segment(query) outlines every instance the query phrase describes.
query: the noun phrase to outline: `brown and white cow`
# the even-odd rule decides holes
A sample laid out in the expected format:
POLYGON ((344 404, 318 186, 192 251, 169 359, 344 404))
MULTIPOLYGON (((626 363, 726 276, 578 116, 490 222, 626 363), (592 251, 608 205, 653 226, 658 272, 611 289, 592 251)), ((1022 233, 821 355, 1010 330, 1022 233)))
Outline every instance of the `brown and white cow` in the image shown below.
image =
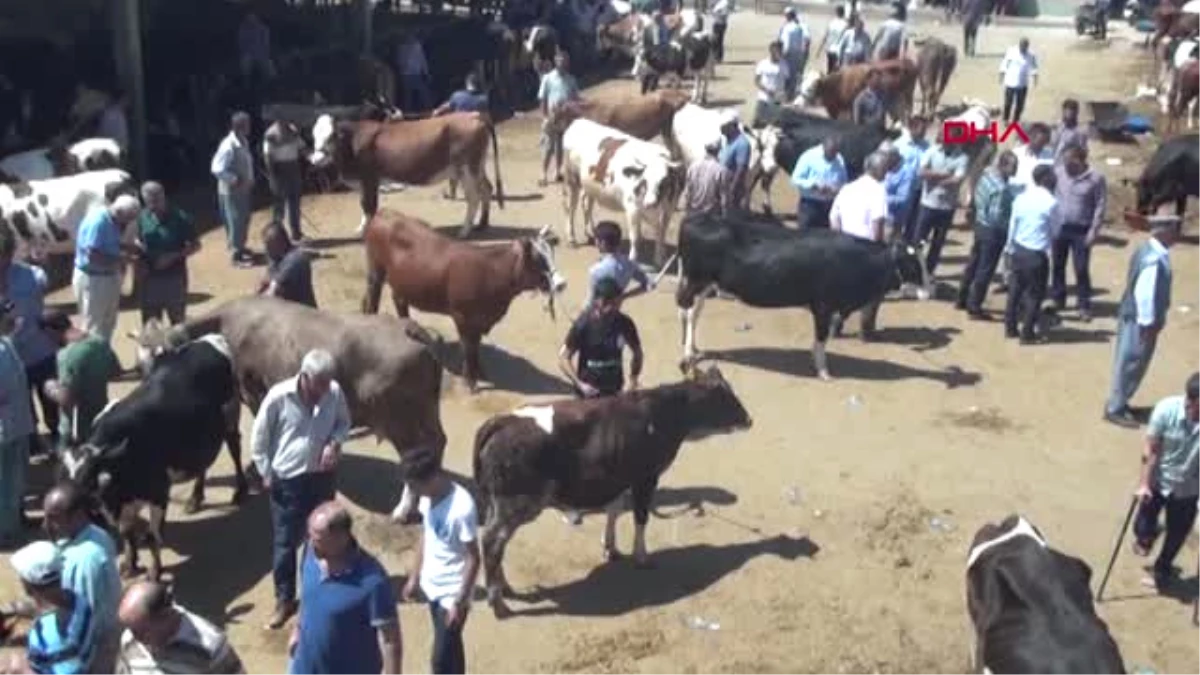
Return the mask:
POLYGON ((936 38, 931 37, 921 41, 914 41, 920 48, 917 56, 918 82, 921 89, 922 97, 920 110, 922 114, 929 114, 937 109, 948 82, 957 65, 957 52, 956 48, 936 38))
POLYGON ((548 309, 553 317, 554 295, 566 285, 555 266, 552 246, 544 233, 515 241, 507 245, 478 245, 452 240, 437 233, 427 223, 405 214, 385 209, 377 213, 369 222, 364 235, 367 260, 367 286, 361 309, 366 314, 377 314, 384 282, 390 286, 397 315, 407 319, 410 305, 422 311, 448 315, 455 323, 463 349, 464 377, 473 392, 482 374, 479 353, 481 339, 503 318, 514 298, 523 291, 541 291, 548 295, 548 309))
POLYGON ((1172 133, 1178 130, 1178 126, 1181 118, 1186 118, 1187 129, 1192 130, 1197 106, 1197 98, 1200 93, 1200 60, 1192 58, 1184 62, 1173 74, 1170 87, 1167 94, 1167 104, 1165 112, 1168 116, 1166 133, 1172 133))
POLYGON ((910 59, 906 58, 852 65, 825 75, 818 75, 813 71, 806 77, 801 89, 799 98, 805 106, 822 105, 832 119, 850 114, 855 97, 866 87, 869 72, 874 69, 881 73, 880 86, 891 116, 895 120, 906 121, 913 107, 914 90, 917 79, 917 65, 910 59))
POLYGON ((644 530, 660 476, 671 466, 684 442, 750 428, 753 422, 735 392, 715 366, 678 383, 596 399, 562 400, 522 408, 487 420, 475 434, 473 465, 483 533, 481 540, 488 599, 498 616, 507 612, 502 595, 509 590, 501 565, 506 547, 517 528, 534 520, 547 506, 570 511, 608 509, 602 545, 607 559, 617 558, 614 529, 627 491, 631 493, 635 520, 634 559, 640 566, 648 561, 644 530))
POLYGON ((652 219, 655 227, 655 262, 661 266, 665 259, 665 239, 668 225, 684 185, 684 169, 682 163, 673 160, 669 151, 662 146, 644 141, 617 130, 582 118, 571 123, 564 135, 564 188, 566 199, 568 239, 573 245, 577 243, 575 232, 575 217, 582 198, 584 202, 585 226, 590 233, 593 222, 592 211, 597 201, 603 208, 626 213, 631 260, 637 260, 641 220, 652 219))
POLYGON ((336 166, 342 178, 360 182, 362 217, 358 233, 363 232, 369 219, 378 210, 378 194, 381 181, 390 180, 410 185, 429 186, 451 178, 463 185, 467 204, 465 217, 460 236, 467 237, 475 226, 478 213, 478 227, 488 227, 492 187, 485 170, 489 137, 492 145, 498 204, 503 208, 503 191, 500 173, 498 142, 494 125, 487 116, 474 113, 455 113, 426 119, 377 121, 373 120, 339 120, 328 114, 319 116, 312 128, 314 149, 309 162, 315 167, 336 166))

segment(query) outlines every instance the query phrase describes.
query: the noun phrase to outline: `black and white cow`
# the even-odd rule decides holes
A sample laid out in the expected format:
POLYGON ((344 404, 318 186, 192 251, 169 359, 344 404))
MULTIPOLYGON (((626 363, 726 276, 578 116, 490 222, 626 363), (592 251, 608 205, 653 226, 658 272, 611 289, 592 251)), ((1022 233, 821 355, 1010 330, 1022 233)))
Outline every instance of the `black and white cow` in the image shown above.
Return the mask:
POLYGON ((1011 515, 998 524, 986 524, 976 533, 967 559, 966 584, 968 611, 975 630, 974 665, 977 671, 999 673, 1125 673, 1122 657, 1104 622, 1096 615, 1090 585, 1091 569, 1083 561, 1050 548, 1040 531, 1022 516, 1011 515))
MULTIPOLYGON (((814 363, 820 379, 829 380, 825 349, 835 315, 843 316, 881 301, 887 292, 908 284, 920 284, 921 289, 928 288, 925 271, 917 249, 901 243, 887 244, 868 241, 824 229, 797 231, 768 216, 746 212, 735 212, 724 216, 708 213, 695 214, 683 220, 680 231, 678 252, 681 260, 681 277, 676 296, 683 333, 684 354, 681 368, 700 358, 696 348, 696 325, 706 296, 714 288, 728 293, 749 306, 768 308, 809 307, 815 323, 814 363)), ((919 290, 918 297, 928 297, 919 290)))
POLYGON ((130 173, 117 169, 108 169, 52 179, 8 184, 0 184, 0 227, 9 229, 27 253, 68 253, 74 250, 74 239, 80 222, 91 209, 107 206, 118 194, 137 191, 130 173))
POLYGON ((71 175, 87 171, 121 168, 123 164, 123 155, 121 147, 116 141, 108 138, 87 138, 65 147, 42 147, 7 156, 0 160, 0 182, 14 182, 42 180, 71 175))
POLYGON ((63 453, 63 467, 66 477, 95 492, 105 512, 128 546, 122 568, 130 572, 138 570, 139 511, 148 506, 151 561, 150 578, 157 578, 161 569, 162 534, 171 483, 194 478, 195 482, 186 510, 193 513, 203 502, 205 474, 216 458, 223 442, 228 446, 236 472, 235 504, 246 495, 246 480, 241 467, 241 446, 238 425, 239 400, 230 347, 222 336, 211 334, 160 355, 145 380, 127 396, 114 402, 96 419, 90 438, 63 453))
POLYGON ((656 89, 660 78, 665 75, 669 75, 679 81, 689 77, 693 78, 692 100, 701 103, 706 102, 709 83, 713 77, 715 66, 714 38, 706 32, 683 35, 664 44, 654 45, 644 43, 642 55, 644 71, 641 75, 642 90, 643 94, 656 89))

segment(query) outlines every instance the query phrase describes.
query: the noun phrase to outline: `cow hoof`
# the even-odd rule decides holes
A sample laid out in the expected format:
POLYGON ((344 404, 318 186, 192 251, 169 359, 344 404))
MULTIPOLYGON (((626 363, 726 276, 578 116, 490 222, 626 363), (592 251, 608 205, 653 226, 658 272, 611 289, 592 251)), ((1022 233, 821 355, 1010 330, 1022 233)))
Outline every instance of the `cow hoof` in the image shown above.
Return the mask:
POLYGON ((831 382, 833 378, 832 378, 830 374, 827 370, 825 371, 819 371, 818 374, 819 379, 826 382, 831 382))
POLYGON ((198 498, 190 499, 184 504, 184 514, 195 514, 201 509, 202 499, 198 498))
POLYGON ((489 603, 496 619, 505 619, 511 617, 513 613, 504 600, 496 596, 494 599, 490 598, 489 603))
POLYGON ((635 567, 639 569, 646 570, 651 569, 655 567, 654 563, 646 556, 635 558, 634 563, 635 567))
POLYGON ((604 557, 606 561, 611 562, 617 561, 622 559, 622 555, 617 549, 613 548, 606 548, 604 553, 604 557))

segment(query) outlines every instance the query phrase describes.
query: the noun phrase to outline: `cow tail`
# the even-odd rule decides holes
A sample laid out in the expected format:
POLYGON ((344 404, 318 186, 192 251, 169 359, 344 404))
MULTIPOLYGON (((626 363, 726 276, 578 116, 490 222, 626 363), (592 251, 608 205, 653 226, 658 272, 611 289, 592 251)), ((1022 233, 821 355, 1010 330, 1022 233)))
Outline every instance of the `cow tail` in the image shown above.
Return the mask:
POLYGON ((477 496, 477 507, 480 526, 486 526, 488 519, 488 510, 491 504, 491 493, 489 489, 489 477, 484 474, 482 464, 482 455, 485 448, 494 435, 502 429, 507 416, 494 416, 483 423, 477 431, 474 442, 473 451, 473 477, 475 481, 477 496))
POLYGON ((504 193, 501 174, 498 141, 498 136, 495 122, 489 122, 489 129, 491 137, 493 152, 494 169, 496 182, 496 195, 497 203, 500 208, 504 208, 504 193))

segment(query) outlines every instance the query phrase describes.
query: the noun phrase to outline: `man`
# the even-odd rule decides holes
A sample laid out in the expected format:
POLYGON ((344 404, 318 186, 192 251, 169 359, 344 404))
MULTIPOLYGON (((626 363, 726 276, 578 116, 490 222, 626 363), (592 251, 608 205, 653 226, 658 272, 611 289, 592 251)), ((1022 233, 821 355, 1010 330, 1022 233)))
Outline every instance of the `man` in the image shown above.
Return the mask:
POLYGON ((240 658, 220 629, 209 621, 175 603, 172 592, 165 584, 151 581, 133 583, 125 592, 119 605, 119 619, 124 628, 115 673, 131 675, 157 675, 171 673, 239 674, 245 672, 240 658))
POLYGON ((238 38, 240 65, 241 72, 244 77, 270 79, 274 77, 275 71, 274 65, 271 59, 271 36, 269 27, 262 21, 255 11, 251 10, 246 15, 239 27, 238 38))
POLYGON ((568 123, 567 108, 579 100, 579 87, 575 78, 569 71, 569 55, 561 50, 555 54, 555 68, 542 76, 538 94, 543 120, 541 130, 541 144, 543 152, 542 175, 539 186, 548 186, 548 174, 552 157, 554 162, 555 172, 555 182, 562 182, 563 138, 568 123))
POLYGON ((270 497, 273 529, 273 574, 277 607, 266 628, 279 629, 296 610, 296 549, 303 539, 305 522, 314 508, 334 495, 334 471, 350 427, 348 407, 340 386, 334 379, 336 364, 328 352, 319 349, 308 352, 303 358, 299 374, 276 384, 268 392, 255 418, 252 435, 252 459, 270 497))
POLYGON ((247 113, 238 111, 232 114, 230 133, 221 141, 211 162, 211 172, 217 180, 220 209, 227 237, 227 247, 230 252, 233 265, 237 267, 249 267, 254 261, 246 248, 249 220, 251 215, 254 174, 248 139, 252 121, 247 113))
POLYGON ((837 50, 839 67, 843 68, 848 66, 867 62, 871 54, 871 42, 870 37, 865 28, 861 16, 853 14, 849 21, 849 26, 840 36, 837 50))
POLYGON ((682 197, 685 217, 694 213, 712 211, 724 212, 731 204, 730 194, 732 189, 732 173, 719 161, 720 141, 713 141, 705 146, 705 157, 689 166, 686 172, 685 185, 682 197))
MULTIPOLYGON (((11 338, 25 374, 29 389, 36 393, 50 440, 50 447, 56 447, 58 439, 59 408, 55 402, 42 391, 43 384, 55 376, 55 346, 39 327, 38 323, 44 309, 44 297, 48 282, 46 275, 42 268, 15 260, 16 238, 11 228, 0 228, 0 297, 5 297, 14 304, 15 331, 11 338)), ((33 440, 30 451, 39 450, 36 436, 38 421, 31 399, 30 406, 33 440)))
POLYGON ((1013 276, 1008 295, 1005 314, 1005 335, 1009 338, 1019 337, 1022 345, 1032 344, 1043 338, 1036 333, 1040 320, 1042 303, 1045 297, 1052 243, 1056 236, 1059 222, 1057 201, 1054 196, 1055 174, 1051 166, 1038 166, 1033 173, 1033 185, 1014 199, 1005 250, 1011 257, 1011 268, 1013 276), (1020 319, 1020 333, 1018 333, 1018 319, 1020 319))
POLYGON ((643 269, 620 252, 622 245, 622 233, 620 227, 614 222, 606 220, 595 225, 594 232, 597 249, 602 256, 589 270, 589 294, 584 306, 585 313, 591 308, 595 297, 595 289, 602 279, 609 279, 615 282, 620 293, 620 302, 646 293, 651 285, 651 281, 643 269), (638 287, 627 290, 631 281, 636 283, 638 287))
POLYGON ((264 247, 269 261, 267 273, 259 285, 258 294, 272 296, 313 307, 317 307, 312 281, 311 258, 307 251, 294 246, 278 221, 272 221, 265 226, 263 234, 264 247))
POLYGON ((966 178, 969 160, 961 145, 949 145, 940 142, 924 154, 920 164, 919 176, 922 181, 922 193, 915 231, 916 237, 908 243, 924 242, 927 247, 925 265, 930 279, 934 278, 946 237, 958 206, 961 182, 966 178))
POLYGON ((1101 40, 1107 40, 1107 34, 1108 0, 1095 0, 1093 5, 1094 9, 1094 17, 1097 27, 1097 37, 1101 40))
POLYGON ((61 407, 59 430, 60 443, 74 445, 90 437, 93 420, 108 404, 108 382, 121 373, 121 367, 110 345, 102 338, 76 328, 65 313, 58 311, 45 313, 39 320, 41 328, 59 349, 56 359, 56 379, 47 381, 43 388, 47 395, 61 407))
POLYGON ((901 168, 896 172, 911 176, 908 199, 903 208, 893 215, 893 224, 897 232, 907 239, 915 240, 915 226, 919 211, 918 204, 921 194, 922 182, 919 177, 920 163, 931 145, 926 137, 929 119, 919 114, 912 114, 909 119, 905 131, 895 142, 895 147, 901 156, 901 168))
POLYGON ((420 496, 418 507, 423 519, 421 540, 418 546, 418 557, 404 589, 404 598, 412 598, 418 585, 429 604, 434 636, 430 672, 437 674, 458 674, 466 672, 465 656, 462 636, 481 561, 478 539, 478 519, 476 506, 470 492, 450 479, 433 453, 423 452, 407 462, 406 476, 420 496))
POLYGON ((844 160, 840 152, 840 139, 835 136, 826 137, 821 145, 810 148, 799 156, 790 180, 800 193, 797 212, 798 227, 807 228, 829 228, 829 215, 833 200, 847 180, 847 173, 844 160))
POLYGON ((1148 556, 1159 534, 1159 514, 1165 510, 1166 536, 1149 578, 1144 582, 1163 592, 1168 590, 1174 576, 1173 562, 1195 523, 1198 496, 1200 492, 1200 425, 1200 374, 1194 373, 1186 381, 1185 394, 1164 398, 1155 406, 1150 418, 1136 495, 1140 500, 1134 525, 1133 553, 1143 557, 1148 556))
POLYGON ((86 330, 110 342, 116 326, 121 292, 121 267, 124 253, 132 257, 140 252, 134 244, 122 242, 122 231, 138 217, 141 207, 136 197, 121 194, 108 207, 94 209, 86 215, 80 224, 76 239, 76 248, 74 260, 73 287, 78 308, 86 330))
POLYGON ((715 60, 718 64, 723 62, 725 35, 727 31, 729 14, 733 11, 734 0, 719 0, 711 7, 713 47, 715 60))
POLYGON ((1103 224, 1107 199, 1107 188, 1104 176, 1088 166, 1086 150, 1077 145, 1069 145, 1064 154, 1063 164, 1056 168, 1056 195, 1059 205, 1059 215, 1062 220, 1059 233, 1053 244, 1052 265, 1051 299, 1058 310, 1063 310, 1066 300, 1066 266, 1069 255, 1073 261, 1080 321, 1087 322, 1091 321, 1091 302, 1090 254, 1103 224))
POLYGON ((55 545, 46 541, 38 541, 27 545, 14 553, 10 560, 26 594, 31 598, 34 611, 41 611, 28 632, 26 662, 22 668, 12 672, 52 673, 56 675, 110 672, 92 661, 97 647, 95 626, 90 606, 61 584, 64 558, 55 545))
POLYGON ((1048 126, 1039 122, 1029 126, 1028 130, 1029 142, 1016 148, 1015 152, 1018 160, 1017 172, 1012 180, 1012 188, 1015 194, 1019 194, 1031 183, 1033 170, 1038 166, 1046 165, 1052 166, 1054 162, 1054 151, 1050 144, 1051 133, 1048 126))
POLYGON ((749 196, 746 192, 746 176, 749 170, 751 155, 751 142, 741 130, 740 119, 735 109, 724 113, 720 130, 725 142, 718 155, 718 162, 731 173, 729 180, 731 188, 727 207, 748 207, 749 196))
POLYGON ((882 23, 874 38, 874 60, 879 61, 901 58, 907 55, 908 40, 905 21, 907 13, 906 6, 900 3, 894 8, 893 16, 882 23))
POLYGON ((1182 220, 1177 216, 1154 216, 1149 219, 1151 236, 1132 253, 1126 277, 1126 285, 1118 310, 1118 326, 1114 357, 1112 389, 1105 408, 1105 419, 1120 426, 1137 428, 1138 420, 1129 406, 1129 401, 1136 392, 1153 356, 1159 334, 1166 322, 1170 307, 1172 274, 1168 251, 1178 238, 1182 220))
POLYGON ((975 187, 973 203, 974 209, 974 238, 960 286, 956 308, 967 312, 973 320, 991 321, 991 316, 981 308, 989 284, 995 273, 1006 242, 1013 204, 1013 195, 1007 184, 1015 172, 1017 162, 1015 154, 1010 150, 1004 150, 1000 154, 994 166, 988 168, 980 177, 975 187))
POLYGON ((138 234, 137 241, 142 251, 140 279, 138 286, 141 320, 143 325, 151 319, 160 319, 165 314, 172 325, 182 323, 185 317, 188 291, 188 278, 187 259, 201 249, 191 216, 168 203, 164 187, 159 183, 151 181, 142 185, 141 192, 145 206, 137 220, 138 234))
POLYGON ((1029 87, 1037 83, 1038 63, 1037 58, 1029 49, 1029 39, 1021 38, 1017 46, 1008 49, 1001 62, 999 70, 1001 83, 1004 88, 1003 120, 1005 125, 1011 122, 1019 122, 1024 109, 1029 87))
POLYGON ((756 97, 752 127, 759 128, 775 120, 775 114, 786 93, 785 88, 790 72, 787 64, 783 62, 783 44, 777 40, 769 44, 768 57, 758 62, 755 67, 754 78, 756 97))
POLYGON ((290 234, 297 244, 305 239, 301 228, 301 198, 303 187, 301 160, 306 148, 297 128, 289 122, 276 120, 268 127, 263 137, 262 152, 268 183, 272 196, 272 219, 282 223, 286 212, 290 234))
POLYGON ((21 534, 24 517, 24 500, 30 436, 35 430, 32 418, 28 383, 18 354, 11 338, 19 323, 16 307, 11 301, 0 296, 0 543, 8 547, 15 543, 21 534))
POLYGON ((631 376, 628 383, 629 392, 637 389, 643 365, 643 354, 639 335, 636 326, 630 318, 620 311, 621 289, 616 280, 603 277, 595 283, 592 304, 573 324, 559 353, 560 369, 572 385, 578 398, 589 398, 616 395, 626 388, 622 358, 623 348, 628 347, 631 352, 631 376))
POLYGON ((884 141, 877 150, 887 158, 887 172, 883 182, 887 201, 888 220, 891 224, 892 232, 901 232, 906 221, 913 186, 917 181, 917 173, 918 163, 906 164, 903 156, 892 141, 884 141))
POLYGON ((396 601, 387 572, 375 558, 362 549, 352 534, 352 518, 344 506, 335 501, 327 501, 314 508, 307 520, 308 542, 302 557, 300 616, 289 641, 290 673, 400 673, 402 664, 402 639, 396 601))
POLYGON ((852 118, 855 123, 866 126, 873 126, 883 129, 886 125, 886 113, 884 101, 879 91, 882 75, 879 70, 873 68, 867 72, 866 86, 854 99, 852 103, 852 118))
MULTIPOLYGON (((887 195, 882 181, 886 174, 891 160, 886 154, 876 151, 865 159, 863 175, 843 188, 833 201, 830 213, 830 228, 866 241, 883 242, 888 214, 887 195)), ((874 334, 880 303, 873 303, 862 308, 861 337, 868 341, 874 334)), ((834 318, 833 333, 840 336, 844 317, 839 315, 834 318)))
POLYGON ((435 109, 431 116, 438 116, 453 113, 464 112, 485 113, 489 112, 489 102, 488 95, 482 91, 478 75, 470 72, 465 79, 464 88, 454 92, 447 101, 435 109))
POLYGON ((991 10, 992 0, 966 0, 966 6, 963 11, 963 51, 965 56, 972 57, 976 55, 977 37, 980 25, 984 23, 991 10))
POLYGON ((835 9, 835 16, 827 25, 820 47, 826 56, 826 74, 832 73, 837 70, 840 64, 840 55, 839 51, 841 38, 847 29, 846 10, 844 5, 839 4, 835 9))
POLYGON ((1053 135, 1051 143, 1054 149, 1054 158, 1056 163, 1061 162, 1066 149, 1072 146, 1079 146, 1086 152, 1088 148, 1088 138, 1086 129, 1081 128, 1078 121, 1079 113, 1079 102, 1074 99, 1065 99, 1062 105, 1062 115, 1060 123, 1053 135))
POLYGON ((432 94, 429 87, 430 73, 424 49, 413 33, 407 33, 401 40, 397 48, 395 59, 397 71, 400 75, 403 95, 404 109, 411 112, 420 112, 428 110, 433 104, 432 94))
POLYGON ((810 34, 807 26, 799 20, 795 8, 789 7, 785 12, 785 21, 779 33, 778 39, 783 48, 783 55, 788 71, 784 86, 786 100, 790 101, 795 98, 797 82, 799 78, 804 72, 809 53, 810 41, 810 34))

